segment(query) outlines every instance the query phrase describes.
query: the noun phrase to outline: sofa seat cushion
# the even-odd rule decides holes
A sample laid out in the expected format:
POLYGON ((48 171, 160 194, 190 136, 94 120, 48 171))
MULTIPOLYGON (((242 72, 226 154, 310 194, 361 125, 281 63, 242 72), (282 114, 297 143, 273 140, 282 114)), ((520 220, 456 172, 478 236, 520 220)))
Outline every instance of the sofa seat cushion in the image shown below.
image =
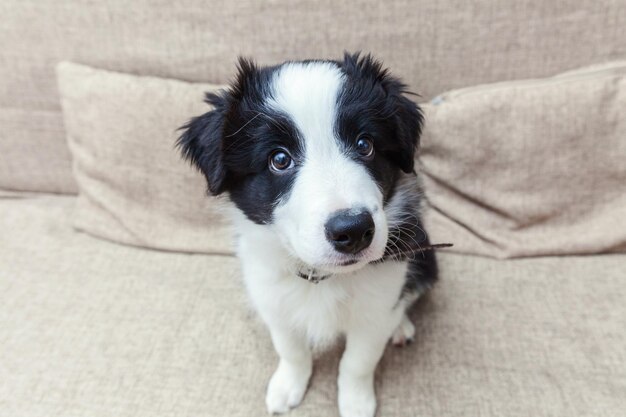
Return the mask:
MULTIPOLYGON (((76 231, 70 225, 75 198, 54 196, 23 196, 7 194, 0 196, 0 416, 215 416, 244 417, 264 415, 264 388, 277 361, 267 333, 248 307, 236 259, 228 256, 169 253, 113 244, 76 231)), ((405 349, 388 348, 376 375, 381 416, 490 416, 619 415, 626 407, 626 316, 624 275, 625 255, 504 260, 440 253, 441 280, 437 287, 417 304, 414 314, 417 331, 417 342, 405 349)), ((309 392, 293 416, 337 416, 335 381, 340 348, 319 356, 309 392)))

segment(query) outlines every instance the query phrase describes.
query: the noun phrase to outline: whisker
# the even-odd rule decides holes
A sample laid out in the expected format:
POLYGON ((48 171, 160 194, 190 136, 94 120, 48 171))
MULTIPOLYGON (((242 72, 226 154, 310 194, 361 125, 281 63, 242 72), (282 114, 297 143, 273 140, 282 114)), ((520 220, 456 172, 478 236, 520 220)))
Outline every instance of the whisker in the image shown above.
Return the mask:
POLYGON ((235 132, 229 135, 225 136, 226 137, 231 137, 235 135, 245 128, 245 127, 253 121, 259 116, 262 114, 260 113, 259 113, 253 117, 249 120, 235 132))
POLYGON ((262 112, 257 112, 257 115, 261 115, 265 117, 267 119, 280 130, 284 133, 289 134, 287 135, 291 134, 284 128, 284 126, 275 119, 267 114, 262 112))

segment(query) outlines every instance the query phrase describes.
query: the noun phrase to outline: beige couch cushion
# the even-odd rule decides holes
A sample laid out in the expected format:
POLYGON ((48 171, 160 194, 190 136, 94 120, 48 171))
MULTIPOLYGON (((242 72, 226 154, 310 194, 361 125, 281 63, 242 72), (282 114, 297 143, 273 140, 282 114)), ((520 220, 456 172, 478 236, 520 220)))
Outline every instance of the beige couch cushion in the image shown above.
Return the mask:
POLYGON ((223 0, 207 4, 206 0, 170 1, 134 3, 131 8, 126 0, 100 2, 3 0, 0 4, 0 52, 0 188, 63 192, 77 192, 71 175, 69 154, 65 146, 61 115, 53 65, 62 60, 82 62, 99 68, 200 82, 225 83, 232 77, 234 63, 238 54, 255 57, 263 63, 274 63, 293 58, 338 57, 344 49, 371 51, 381 58, 417 92, 427 98, 449 89, 495 81, 546 76, 574 67, 626 56, 623 28, 626 17, 626 5, 620 0, 521 0, 504 4, 499 0, 460 3, 456 0, 402 0, 389 3, 378 0, 326 1, 312 0, 276 0, 269 3, 250 0, 223 0))
POLYGON ((626 61, 603 67, 599 66, 569 72, 553 78, 519 81, 473 87, 444 94, 425 107, 427 112, 426 130, 422 142, 421 159, 430 206, 426 225, 434 241, 453 241, 455 251, 503 258, 542 255, 617 252, 626 250, 626 87, 626 61))
POLYGON ((218 86, 207 84, 192 84, 179 81, 129 75, 99 70, 71 63, 63 63, 58 66, 59 87, 62 99, 69 146, 74 159, 74 173, 80 190, 74 224, 79 229, 94 235, 123 243, 160 249, 192 252, 231 253, 230 234, 219 201, 206 195, 205 179, 179 156, 174 144, 180 132, 176 130, 192 116, 211 109, 203 101, 203 92, 217 90, 218 86))
MULTIPOLYGON (((265 415, 263 392, 277 360, 266 330, 249 310, 236 259, 231 257, 169 253, 112 244, 71 230, 74 197, 1 198, 0 202, 0 416, 64 416, 119 417, 168 416, 253 417, 265 415)), ((389 347, 376 374, 381 417, 487 417, 620 416, 626 408, 626 315, 624 275, 625 255, 530 259, 505 261, 451 254, 440 255, 441 280, 429 297, 420 302, 415 312, 417 341, 403 351, 389 347)), ((338 350, 317 359, 310 389, 301 407, 290 414, 296 417, 337 417, 336 385, 338 350)))

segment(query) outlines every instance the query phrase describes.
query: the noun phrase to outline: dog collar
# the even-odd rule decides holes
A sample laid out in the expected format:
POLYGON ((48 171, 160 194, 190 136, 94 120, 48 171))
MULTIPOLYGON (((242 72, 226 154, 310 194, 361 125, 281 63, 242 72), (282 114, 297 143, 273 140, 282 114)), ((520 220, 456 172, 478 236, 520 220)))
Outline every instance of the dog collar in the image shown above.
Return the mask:
MULTIPOLYGON (((390 260, 400 261, 414 259, 411 256, 417 253, 422 253, 424 252, 454 246, 450 243, 441 243, 439 244, 435 244, 427 245, 415 248, 416 247, 411 247, 406 250, 399 250, 392 252, 390 251, 385 253, 380 259, 370 262, 370 264, 375 264, 384 262, 390 260)), ((318 272, 312 268, 308 268, 308 270, 298 270, 296 273, 297 276, 310 282, 316 284, 333 276, 333 274, 322 275, 318 275, 318 272)))
POLYGON ((307 271, 298 270, 296 273, 297 276, 310 282, 316 284, 331 277, 333 274, 322 275, 318 275, 316 270, 312 269, 310 269, 307 271))

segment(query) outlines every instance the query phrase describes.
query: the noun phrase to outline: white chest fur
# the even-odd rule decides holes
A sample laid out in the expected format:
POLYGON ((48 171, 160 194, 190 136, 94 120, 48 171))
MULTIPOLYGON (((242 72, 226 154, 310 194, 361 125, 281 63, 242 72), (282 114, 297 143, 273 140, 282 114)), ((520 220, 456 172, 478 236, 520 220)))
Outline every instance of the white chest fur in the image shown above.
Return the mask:
POLYGON ((399 301, 406 274, 407 262, 389 262, 377 265, 371 265, 352 273, 335 275, 317 284, 309 282, 297 276, 293 264, 283 246, 271 238, 270 234, 263 231, 263 227, 249 225, 243 231, 238 244, 238 253, 241 260, 246 286, 252 302, 264 321, 271 326, 277 325, 305 335, 312 345, 322 347, 331 343, 341 334, 347 332, 352 327, 370 327, 384 326, 391 317, 396 316, 395 310, 404 310, 405 304, 399 301))

